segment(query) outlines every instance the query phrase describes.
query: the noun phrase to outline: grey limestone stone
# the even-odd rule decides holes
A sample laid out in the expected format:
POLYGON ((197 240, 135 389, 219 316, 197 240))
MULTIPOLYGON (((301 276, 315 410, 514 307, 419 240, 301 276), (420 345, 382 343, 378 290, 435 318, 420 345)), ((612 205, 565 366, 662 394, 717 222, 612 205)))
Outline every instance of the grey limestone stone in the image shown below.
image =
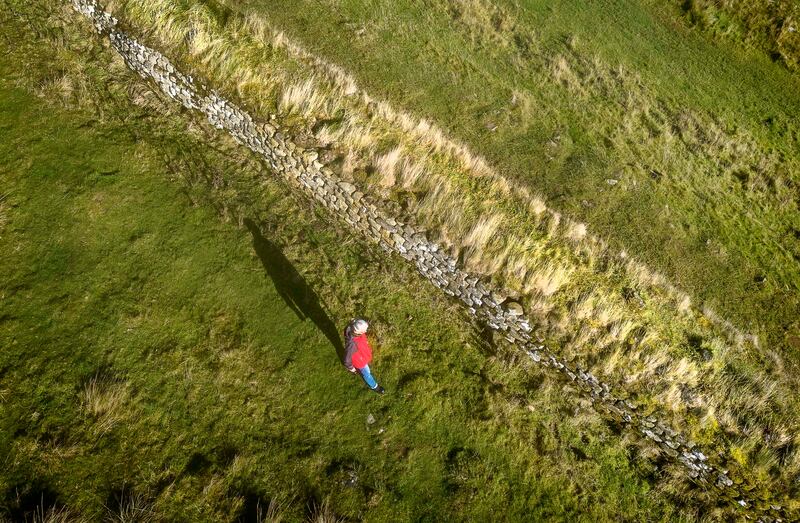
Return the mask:
POLYGON ((515 317, 524 315, 524 311, 522 305, 516 302, 508 302, 504 304, 506 312, 509 316, 513 316, 515 317))

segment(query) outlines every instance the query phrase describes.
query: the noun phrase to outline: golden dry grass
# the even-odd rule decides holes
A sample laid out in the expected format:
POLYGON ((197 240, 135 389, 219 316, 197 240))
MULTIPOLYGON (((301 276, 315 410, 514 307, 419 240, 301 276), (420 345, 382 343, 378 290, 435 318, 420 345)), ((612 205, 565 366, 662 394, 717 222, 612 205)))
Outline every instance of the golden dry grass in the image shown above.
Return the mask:
POLYGON ((345 521, 335 514, 326 499, 321 504, 311 507, 311 513, 308 519, 308 523, 339 523, 345 521))
POLYGON ((126 385, 106 377, 94 375, 85 386, 81 394, 81 408, 96 421, 93 430, 98 437, 103 435, 109 431, 125 417, 123 410, 128 397, 128 391, 126 385))
POLYGON ((33 514, 32 523, 81 523, 88 520, 78 515, 72 511, 65 507, 54 506, 47 508, 43 506, 39 506, 33 514))
POLYGON ((375 159, 375 167, 380 177, 379 182, 381 186, 386 188, 394 186, 397 181, 397 176, 401 161, 402 149, 398 146, 375 159))
MULTIPOLYGON (((280 111, 290 114, 294 113, 322 115, 326 114, 325 108, 327 100, 315 86, 314 79, 307 79, 301 83, 289 85, 282 93, 278 107, 280 111)), ((255 81, 249 78, 247 83, 255 81)))
POLYGON ((106 507, 106 514, 103 521, 107 523, 151 523, 161 520, 150 502, 142 495, 138 493, 128 492, 122 492, 122 499, 117 500, 120 506, 114 508, 106 507))
POLYGON ((10 219, 9 216, 9 208, 7 202, 7 195, 3 194, 0 194, 0 233, 4 230, 10 219))

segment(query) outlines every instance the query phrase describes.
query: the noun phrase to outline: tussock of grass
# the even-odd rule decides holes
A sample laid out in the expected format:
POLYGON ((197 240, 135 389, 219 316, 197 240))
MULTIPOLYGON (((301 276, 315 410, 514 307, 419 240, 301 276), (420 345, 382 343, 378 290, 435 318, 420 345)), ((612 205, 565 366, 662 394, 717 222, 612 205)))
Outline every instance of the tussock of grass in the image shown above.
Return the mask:
POLYGON ((101 436, 109 431, 122 420, 125 414, 123 410, 128 397, 128 392, 125 384, 100 375, 94 375, 85 386, 81 395, 81 404, 84 411, 96 421, 93 430, 97 436, 101 436))
POLYGON ((141 493, 123 492, 120 499, 114 500, 118 503, 118 507, 106 507, 106 514, 104 519, 104 523, 153 523, 161 520, 150 502, 141 493))
POLYGON ((32 519, 32 523, 79 523, 86 520, 77 516, 70 510, 65 507, 61 507, 55 506, 46 508, 41 505, 36 511, 32 519))
POLYGON ((120 408, 124 403, 127 393, 125 387, 96 375, 85 386, 82 396, 82 404, 84 409, 93 416, 101 416, 105 414, 112 413, 120 408))
POLYGON ((394 186, 397 181, 398 169, 399 171, 402 151, 401 147, 397 146, 387 153, 375 159, 375 168, 380 176, 379 184, 386 188, 394 186))
POLYGON ((528 273, 523 289, 526 294, 530 294, 533 291, 537 292, 546 297, 552 296, 557 291, 570 281, 573 274, 571 267, 560 265, 556 263, 544 262, 528 273))
POLYGON ((255 518, 258 523, 280 523, 284 521, 279 504, 275 500, 271 500, 265 507, 261 505, 260 500, 257 504, 255 518))
MULTIPOLYGON (((282 93, 278 107, 279 110, 288 115, 295 113, 303 115, 306 114, 325 114, 324 108, 326 104, 326 100, 314 86, 315 82, 310 79, 302 83, 288 86, 282 93)), ((240 90, 244 89, 240 85, 240 90)))
POLYGON ((499 215, 483 216, 471 229, 464 239, 463 244, 468 247, 471 247, 477 255, 486 245, 489 241, 496 233, 498 228, 503 218, 499 215))
POLYGON ((424 158, 419 161, 415 161, 407 157, 406 157, 403 162, 401 169, 401 184, 404 189, 410 189, 414 187, 420 179, 421 176, 424 176, 425 172, 424 164, 425 160, 424 158))
MULTIPOLYGON (((140 80, 67 18, 68 47, 55 54, 49 40, 23 39, 9 54, 17 80, 30 89, 37 72, 67 60, 95 65, 86 69, 92 96, 69 111, 8 89, 5 75, 0 75, 1 133, 15 120, 14 141, 1 141, 4 157, 18 159, 26 154, 38 159, 32 169, 12 162, 10 194, 27 196, 11 210, 14 223, 26 224, 0 237, 9 262, 0 265, 0 285, 31 287, 32 292, 7 293, 4 304, 20 319, 0 324, 2 385, 16 391, 2 408, 26 413, 24 417, 1 417, 3 434, 12 434, 0 482, 34 495, 43 481, 69 506, 98 520, 118 511, 108 487, 121 484, 146 497, 161 520, 218 520, 255 517, 273 496, 285 500, 286 520, 306 520, 314 499, 328 499, 335 515, 359 521, 367 513, 375 520, 487 520, 500 512, 515 520, 581 513, 598 520, 613 519, 619 512, 647 514, 650 519, 688 518, 695 508, 679 508, 651 492, 601 418, 584 410, 575 415, 570 392, 514 353, 486 359, 484 344, 463 322, 459 311, 418 281, 412 270, 364 261, 364 248, 329 231, 330 221, 315 217, 234 143, 201 122, 188 123, 177 107, 155 99, 142 105, 130 104, 128 83, 140 80), (356 310, 369 312, 379 342, 381 377, 398 392, 378 399, 343 377, 332 348, 309 320, 301 321, 282 301, 251 247, 252 239, 232 225, 253 215, 264 222, 263 233, 315 289, 338 325, 356 310), (126 376, 128 417, 103 439, 85 437, 93 422, 82 399, 88 387, 92 398, 116 382, 113 376, 126 376), (112 368, 97 375, 95 388, 83 381, 100 361, 112 368), (582 492, 586 483, 602 494, 602 502, 588 503, 582 492), (35 67, 23 68, 21 59, 41 49, 35 67), (365 434, 364 418, 371 411, 379 422, 365 434), (348 471, 358 472, 358 484, 347 487, 348 471), (420 349, 409 352, 407 342, 412 333, 420 349), (57 246, 44 240, 54 233, 60 238, 57 246), (63 247, 74 248, 66 258, 58 255, 63 247), (523 501, 537 497, 543 509, 523 501), (12 148, 27 143, 24 153, 12 148)), ((17 7, 33 21, 52 6, 25 2, 17 7)), ((17 509, 14 490, 2 488, 3 502, 17 509)))
POLYGON ((321 504, 310 507, 311 513, 308 519, 308 523, 341 523, 345 520, 336 516, 336 515, 332 510, 327 500, 321 503, 321 504))

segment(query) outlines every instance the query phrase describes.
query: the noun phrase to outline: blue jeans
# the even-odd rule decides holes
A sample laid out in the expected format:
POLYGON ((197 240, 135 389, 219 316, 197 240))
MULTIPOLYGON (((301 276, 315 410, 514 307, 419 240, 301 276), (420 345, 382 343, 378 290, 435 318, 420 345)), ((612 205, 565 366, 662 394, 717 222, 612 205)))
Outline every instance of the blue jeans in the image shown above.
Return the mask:
POLYGON ((375 379, 372 375, 368 365, 361 369, 358 369, 362 377, 366 383, 371 389, 375 389, 378 385, 375 379))

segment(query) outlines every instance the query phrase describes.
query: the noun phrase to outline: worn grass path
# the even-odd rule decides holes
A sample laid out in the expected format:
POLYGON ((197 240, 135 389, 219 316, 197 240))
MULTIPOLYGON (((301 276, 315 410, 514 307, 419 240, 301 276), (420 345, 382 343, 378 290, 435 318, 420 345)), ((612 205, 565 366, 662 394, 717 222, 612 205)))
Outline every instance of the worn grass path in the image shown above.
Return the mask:
POLYGON ((666 520, 714 513, 696 505, 684 506, 685 485, 652 486, 664 472, 643 456, 635 441, 622 440, 584 404, 574 402, 568 387, 523 366, 509 363, 504 352, 480 340, 458 311, 400 265, 381 264, 343 231, 333 229, 228 141, 195 124, 187 135, 185 118, 137 87, 137 79, 84 33, 67 34, 33 14, 25 21, 2 19, 0 71, 0 252, 0 492, 0 517, 27 518, 39 503, 63 506, 91 521, 118 511, 119 500, 137 499, 147 511, 166 521, 229 521, 254 517, 257 505, 278 499, 286 521, 301 520, 325 500, 337 515, 374 521, 471 519, 666 520), (356 310, 372 319, 378 352, 375 371, 391 393, 383 398, 371 395, 341 369, 318 311, 339 326, 356 310), (295 280, 270 279, 265 263, 295 280), (236 224, 247 217, 259 225, 256 232, 236 224), (31 95, 31 90, 53 98, 49 101, 31 95))

